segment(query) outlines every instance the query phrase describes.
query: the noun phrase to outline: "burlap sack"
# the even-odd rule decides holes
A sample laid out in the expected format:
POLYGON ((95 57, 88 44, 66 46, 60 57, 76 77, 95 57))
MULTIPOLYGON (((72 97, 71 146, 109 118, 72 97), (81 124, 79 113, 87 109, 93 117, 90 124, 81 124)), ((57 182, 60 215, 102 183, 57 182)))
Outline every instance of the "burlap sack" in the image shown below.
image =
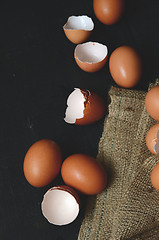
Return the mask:
MULTIPOLYGON (((83 222, 79 233, 78 240, 123 240, 127 239, 136 240, 159 240, 159 193, 152 186, 150 180, 150 174, 154 165, 159 161, 158 155, 152 155, 147 148, 146 145, 145 139, 147 132, 152 125, 156 123, 148 114, 145 108, 144 102, 146 93, 142 91, 121 89, 112 87, 109 93, 111 101, 109 105, 109 113, 105 120, 102 136, 99 143, 99 147, 97 159, 105 165, 109 174, 110 181, 106 190, 96 196, 89 197, 83 222)), ((158 79, 155 84, 158 85, 158 79)), ((153 84, 150 85, 150 89, 153 85, 153 84)))

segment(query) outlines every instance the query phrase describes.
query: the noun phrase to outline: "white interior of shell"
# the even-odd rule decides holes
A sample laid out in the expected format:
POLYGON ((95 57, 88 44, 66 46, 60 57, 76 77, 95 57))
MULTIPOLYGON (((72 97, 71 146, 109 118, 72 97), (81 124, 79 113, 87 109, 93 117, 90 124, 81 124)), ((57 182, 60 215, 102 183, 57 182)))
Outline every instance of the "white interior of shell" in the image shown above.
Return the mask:
POLYGON ((94 24, 91 18, 85 15, 81 16, 72 16, 68 18, 67 23, 62 27, 66 30, 68 29, 75 30, 81 30, 92 31, 94 27, 94 24))
POLYGON ((105 59, 108 53, 107 45, 106 47, 105 45, 95 42, 86 42, 88 43, 79 44, 76 46, 75 51, 75 55, 81 62, 96 63, 97 63, 105 59))
POLYGON ((58 225, 65 225, 70 223, 74 221, 78 215, 79 213, 79 205, 77 201, 73 195, 67 191, 65 190, 57 189, 53 189, 55 190, 48 190, 44 196, 41 206, 42 212, 45 217, 51 224, 58 225))
POLYGON ((157 135, 157 142, 154 146, 154 150, 157 155, 159 152, 159 130, 158 128, 157 135))
POLYGON ((83 94, 79 88, 75 88, 74 90, 69 96, 67 100, 67 108, 65 114, 65 119, 64 117, 65 122, 72 124, 74 124, 76 121, 76 119, 80 119, 84 117, 84 111, 85 107, 84 105, 85 99, 83 94))

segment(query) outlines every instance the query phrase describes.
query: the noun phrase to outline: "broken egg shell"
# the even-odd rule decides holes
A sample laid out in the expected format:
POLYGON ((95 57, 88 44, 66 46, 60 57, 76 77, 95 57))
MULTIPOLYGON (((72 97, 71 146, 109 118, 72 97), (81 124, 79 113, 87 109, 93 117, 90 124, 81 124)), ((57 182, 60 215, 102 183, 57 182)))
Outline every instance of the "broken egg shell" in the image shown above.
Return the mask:
POLYGON ((83 42, 87 40, 92 32, 94 28, 94 24, 91 18, 85 15, 81 15, 83 16, 72 16, 68 18, 67 22, 63 27, 64 32, 67 38, 73 43, 78 44, 83 42))
POLYGON ((103 166, 94 158, 85 154, 73 154, 65 159, 63 162, 61 169, 61 175, 65 183, 69 186, 74 188, 83 194, 90 195, 94 195, 99 193, 103 191, 105 188, 107 184, 107 175, 105 170, 103 166))
POLYGON ((158 123, 154 125, 149 129, 149 130, 146 136, 146 143, 147 147, 152 154, 157 154, 159 151, 158 140, 159 142, 158 136, 159 138, 158 134, 159 128, 159 123, 158 123))
POLYGON ((145 106, 148 113, 154 120, 159 121, 159 86, 156 86, 152 88, 147 92, 145 99, 145 106))
POLYGON ((108 51, 107 46, 104 45, 100 43, 94 42, 85 42, 87 43, 78 44, 75 49, 74 52, 74 57, 77 64, 83 71, 90 72, 96 72, 103 68, 106 63, 108 56, 108 51))
POLYGON ((91 124, 98 121, 103 118, 106 112, 106 105, 104 100, 99 96, 95 93, 88 90, 82 90, 78 88, 74 88, 76 89, 69 95, 67 102, 67 106, 64 119, 67 123, 79 125, 86 125, 91 124))
POLYGON ((27 180, 32 186, 37 187, 42 187, 47 185, 51 183, 57 176, 60 171, 61 166, 62 162, 62 153, 60 148, 57 143, 56 144, 53 140, 47 139, 42 139, 32 144, 30 148, 28 150, 25 156, 23 165, 24 175, 27 180))
POLYGON ((151 172, 151 176, 150 177, 152 186, 158 191, 159 191, 159 161, 153 168, 151 172))
POLYGON ((80 209, 80 200, 79 196, 74 189, 68 186, 64 185, 59 185, 61 186, 55 186, 49 189, 45 194, 42 201, 41 206, 42 213, 49 223, 60 226, 69 224, 74 221, 77 217, 79 213, 80 209))

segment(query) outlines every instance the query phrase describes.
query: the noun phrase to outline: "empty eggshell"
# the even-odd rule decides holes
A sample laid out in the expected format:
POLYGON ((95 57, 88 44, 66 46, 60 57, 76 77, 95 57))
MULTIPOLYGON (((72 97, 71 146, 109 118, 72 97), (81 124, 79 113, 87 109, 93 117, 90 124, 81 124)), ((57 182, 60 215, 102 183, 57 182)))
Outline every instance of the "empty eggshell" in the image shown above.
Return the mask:
POLYGON ((100 70, 105 64, 107 60, 108 52, 107 46, 97 42, 85 42, 87 43, 78 44, 75 49, 74 52, 74 57, 77 64, 81 69, 87 72, 95 72, 100 70))
POLYGON ((82 42, 86 41, 89 37, 94 28, 94 24, 91 18, 85 15, 81 15, 83 16, 70 16, 67 21, 67 22, 63 27, 64 32, 67 38, 72 42, 76 44, 82 43, 82 42))
POLYGON ((152 154, 158 154, 159 152, 159 123, 158 123, 154 125, 149 129, 149 130, 146 136, 146 144, 149 150, 152 154))
POLYGON ((42 213, 47 220, 52 224, 57 225, 65 225, 70 223, 74 221, 77 217, 79 213, 80 209, 80 200, 78 194, 71 187, 63 185, 59 186, 56 186, 48 190, 45 194, 42 201, 41 206, 42 213))
POLYGON ((101 97, 94 93, 87 90, 82 90, 78 88, 75 88, 74 90, 69 96, 67 100, 67 106, 64 119, 67 123, 80 125, 84 125, 91 124, 99 120, 104 117, 106 109, 106 105, 104 100, 101 97))

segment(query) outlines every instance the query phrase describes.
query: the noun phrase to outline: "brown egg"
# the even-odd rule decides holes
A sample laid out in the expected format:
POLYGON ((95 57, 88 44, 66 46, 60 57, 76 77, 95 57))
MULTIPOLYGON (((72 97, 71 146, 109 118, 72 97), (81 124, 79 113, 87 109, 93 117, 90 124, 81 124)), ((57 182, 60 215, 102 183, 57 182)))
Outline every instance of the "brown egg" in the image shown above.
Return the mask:
POLYGON ((60 169, 62 162, 62 155, 61 151, 59 147, 54 141, 46 139, 43 139, 36 142, 30 147, 25 156, 24 161, 23 167, 24 171, 24 174, 28 182, 35 187, 42 187, 47 185, 53 181, 56 177, 60 171, 60 169))
POLYGON ((74 51, 74 57, 77 64, 83 71, 90 72, 96 72, 103 68, 107 60, 108 52, 108 50, 106 46, 102 44, 95 42, 85 42, 87 43, 79 44, 77 45, 74 51))
POLYGON ((83 16, 72 16, 68 18, 67 22, 63 27, 64 32, 67 38, 72 42, 76 44, 82 43, 83 42, 87 40, 92 32, 94 28, 94 24, 91 18, 87 17, 89 16, 81 15, 83 16))
POLYGON ((154 167, 151 173, 151 182, 154 188, 159 191, 159 163, 157 163, 154 167))
POLYGON ((109 67, 112 77, 116 83, 120 86, 125 88, 129 88, 133 87, 137 84, 140 79, 142 72, 142 65, 140 57, 136 51, 131 47, 127 46, 121 46, 114 50, 111 55, 109 61, 109 67))
POLYGON ((105 188, 107 183, 107 179, 106 172, 101 164, 94 158, 90 156, 83 154, 73 154, 64 160, 64 161, 61 168, 61 174, 63 179, 66 184, 76 189, 80 192, 84 194, 92 195, 96 194, 100 192, 105 188))
POLYGON ((100 21, 104 24, 110 25, 115 23, 121 18, 124 8, 124 1, 122 0, 93 0, 93 6, 94 12, 99 21, 100 21))
POLYGON ((151 89, 150 89, 146 95, 145 100, 145 106, 148 113, 151 117, 157 121, 159 121, 159 86, 156 86, 151 89))
POLYGON ((158 147, 159 142, 158 135, 159 127, 159 123, 156 124, 150 128, 146 136, 146 144, 148 148, 151 153, 156 154, 159 152, 159 145, 158 147))
POLYGON ((86 125, 91 124, 99 120, 104 117, 106 110, 106 104, 104 100, 99 96, 95 93, 91 92, 87 90, 83 90, 76 88, 75 89, 69 96, 67 100, 67 108, 65 113, 65 117, 64 119, 67 123, 81 125, 86 125))

